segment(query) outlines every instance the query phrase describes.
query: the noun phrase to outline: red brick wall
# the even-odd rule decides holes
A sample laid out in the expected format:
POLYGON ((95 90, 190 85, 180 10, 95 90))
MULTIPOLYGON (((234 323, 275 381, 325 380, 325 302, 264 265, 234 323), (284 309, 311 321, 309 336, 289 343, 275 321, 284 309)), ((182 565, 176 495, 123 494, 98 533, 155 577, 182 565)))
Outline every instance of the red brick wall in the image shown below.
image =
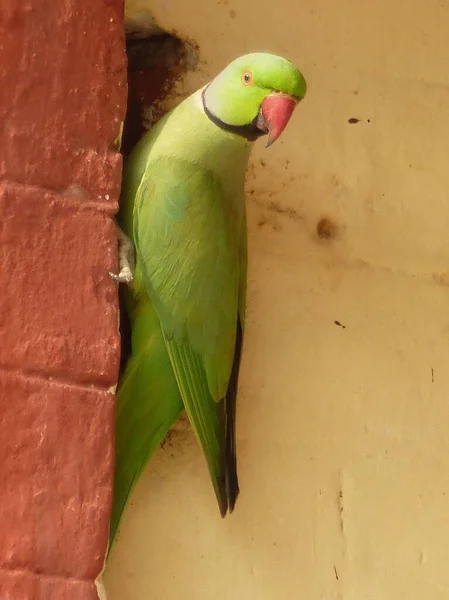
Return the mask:
POLYGON ((126 108, 126 64, 124 46, 122 0, 22 0, 1 0, 0 19, 0 600, 87 600, 96 598, 94 579, 102 569, 107 543, 112 484, 114 397, 109 388, 116 384, 119 354, 117 290, 106 271, 116 268, 116 241, 112 218, 117 206, 121 175, 121 159, 114 145, 126 108))

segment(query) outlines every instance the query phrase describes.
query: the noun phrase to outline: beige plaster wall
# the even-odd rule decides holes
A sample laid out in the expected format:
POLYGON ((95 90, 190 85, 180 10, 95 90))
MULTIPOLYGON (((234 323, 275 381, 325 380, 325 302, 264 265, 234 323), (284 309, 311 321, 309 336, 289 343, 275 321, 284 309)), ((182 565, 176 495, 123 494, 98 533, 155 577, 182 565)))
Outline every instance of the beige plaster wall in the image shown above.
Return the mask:
POLYGON ((250 262, 247 334, 240 391, 238 429, 241 494, 235 513, 224 521, 219 518, 204 462, 190 431, 179 433, 156 455, 135 492, 105 577, 110 600, 440 600, 449 598, 449 90, 449 2, 442 0, 315 1, 259 0, 129 0, 128 13, 133 16, 146 4, 160 26, 197 41, 202 59, 199 71, 186 77, 181 93, 194 90, 236 55, 259 49, 286 55, 304 71, 310 90, 281 140, 268 150, 258 143, 248 184, 250 262), (336 239, 320 239, 316 225, 324 216, 333 222, 336 239))

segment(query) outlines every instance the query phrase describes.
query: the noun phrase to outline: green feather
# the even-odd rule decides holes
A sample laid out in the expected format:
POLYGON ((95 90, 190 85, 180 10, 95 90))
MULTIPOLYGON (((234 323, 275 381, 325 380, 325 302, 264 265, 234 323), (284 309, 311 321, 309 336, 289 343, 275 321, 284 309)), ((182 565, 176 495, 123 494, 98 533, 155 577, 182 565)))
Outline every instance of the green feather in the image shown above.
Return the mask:
MULTIPOLYGON (((117 392, 116 460, 114 502, 111 529, 111 544, 114 539, 120 519, 135 483, 152 454, 184 407, 205 456, 221 514, 232 511, 239 491, 236 462, 235 425, 237 385, 245 316, 247 252, 244 182, 251 144, 247 139, 216 125, 205 115, 201 89, 166 115, 137 145, 125 165, 119 223, 136 246, 136 270, 133 282, 126 295, 126 304, 132 327, 132 352, 117 392)), ((305 93, 305 79, 290 62, 272 55, 254 54, 235 60, 211 83, 205 95, 208 106, 215 116, 230 125, 249 125, 259 111, 262 100, 274 90, 301 98, 305 93), (242 69, 251 69, 255 84, 246 88, 242 83, 242 69)))
POLYGON ((124 372, 117 395, 116 436, 115 444, 116 462, 113 509, 111 518, 110 541, 112 546, 120 519, 134 485, 151 456, 181 413, 183 408, 182 401, 166 350, 164 340, 157 317, 149 301, 144 300, 134 314, 132 343, 133 352, 124 372))
POLYGON ((234 360, 238 312, 242 241, 245 237, 244 203, 239 206, 228 196, 214 173, 181 159, 159 159, 151 165, 151 179, 145 175, 137 193, 134 228, 138 262, 142 267, 143 283, 160 321, 170 359, 187 414, 204 452, 221 512, 224 517, 228 508, 226 448, 226 396, 234 360))

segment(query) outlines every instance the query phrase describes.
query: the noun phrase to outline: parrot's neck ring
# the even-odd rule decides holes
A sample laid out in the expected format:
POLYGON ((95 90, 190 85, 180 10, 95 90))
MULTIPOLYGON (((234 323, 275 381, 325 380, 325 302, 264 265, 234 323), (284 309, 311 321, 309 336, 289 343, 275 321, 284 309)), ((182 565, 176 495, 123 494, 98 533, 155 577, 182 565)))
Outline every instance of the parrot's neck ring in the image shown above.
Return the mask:
POLYGON ((254 141, 260 137, 266 135, 267 131, 264 131, 257 126, 257 124, 260 120, 259 115, 250 123, 243 125, 233 125, 225 122, 211 112, 207 106, 206 101, 206 93, 208 86, 202 91, 202 101, 203 109, 207 117, 217 126, 224 131, 238 135, 245 138, 250 141, 254 141))

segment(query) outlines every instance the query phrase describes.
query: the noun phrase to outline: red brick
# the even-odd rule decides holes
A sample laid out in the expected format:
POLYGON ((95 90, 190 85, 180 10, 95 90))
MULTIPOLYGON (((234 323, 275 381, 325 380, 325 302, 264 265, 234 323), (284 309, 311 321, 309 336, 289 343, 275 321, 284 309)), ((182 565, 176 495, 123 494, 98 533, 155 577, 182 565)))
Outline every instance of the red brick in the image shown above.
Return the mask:
POLYGON ((38 372, 75 381, 113 385, 117 380, 119 349, 117 298, 117 286, 108 276, 108 270, 116 268, 116 237, 114 223, 110 217, 75 200, 51 194, 42 190, 15 186, 0 185, 0 265, 0 287, 3 291, 0 297, 0 367, 38 372))
POLYGON ((3 91, 0 106, 0 178, 60 190, 70 183, 75 183, 87 189, 91 195, 117 195, 120 182, 120 156, 111 150, 125 116, 126 98, 126 59, 124 51, 123 0, 91 2, 81 0, 33 1, 2 0, 0 31, 2 42, 2 59, 0 63, 0 79, 3 91))
POLYGON ((70 581, 47 579, 44 577, 36 578, 36 593, 35 600, 98 600, 97 592, 94 583, 81 581, 70 581))
POLYGON ((108 392, 77 387, 4 373, 0 371, 0 463, 0 487, 2 491, 0 507, 0 568, 7 570, 25 570, 46 575, 86 579, 94 579, 102 569, 107 543, 112 491, 114 407, 114 396, 108 392))
POLYGON ((6 572, 0 569, 0 600, 34 600, 35 596, 35 588, 33 575, 25 572, 6 572))
POLYGON ((116 268, 116 240, 112 214, 116 209, 121 179, 121 157, 114 144, 126 111, 126 56, 124 50, 123 0, 86 1, 82 0, 2 0, 0 19, 1 58, 0 69, 0 265, 0 477, 0 600, 97 600, 93 581, 103 566, 107 543, 112 493, 113 458, 114 397, 104 389, 116 383, 119 352, 117 290, 106 271, 116 268))
POLYGON ((26 571, 10 572, 0 570, 0 600, 98 600, 95 585, 90 582, 71 580, 68 581, 60 578, 48 578, 44 576, 40 576, 26 571))

